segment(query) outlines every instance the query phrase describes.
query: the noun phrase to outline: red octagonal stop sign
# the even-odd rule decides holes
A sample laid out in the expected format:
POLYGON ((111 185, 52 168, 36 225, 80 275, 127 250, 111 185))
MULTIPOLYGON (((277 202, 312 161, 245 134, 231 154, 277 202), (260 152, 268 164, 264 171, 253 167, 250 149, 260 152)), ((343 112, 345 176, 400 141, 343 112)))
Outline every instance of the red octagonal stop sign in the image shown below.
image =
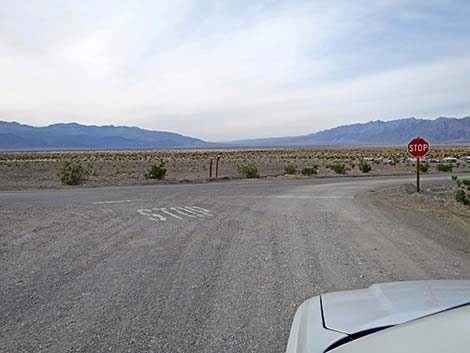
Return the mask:
POLYGON ((429 143, 425 140, 423 138, 417 137, 409 142, 408 145, 408 153, 412 156, 416 158, 420 158, 423 157, 429 153, 429 143))

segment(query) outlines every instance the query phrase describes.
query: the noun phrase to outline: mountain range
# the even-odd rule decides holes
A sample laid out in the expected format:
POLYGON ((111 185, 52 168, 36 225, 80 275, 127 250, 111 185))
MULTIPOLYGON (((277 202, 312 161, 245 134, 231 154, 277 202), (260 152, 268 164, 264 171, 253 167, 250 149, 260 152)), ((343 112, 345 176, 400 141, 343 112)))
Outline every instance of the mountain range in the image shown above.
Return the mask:
POLYGON ((286 137, 261 139, 255 139, 235 141, 234 144, 242 146, 342 146, 367 145, 398 145, 405 144, 413 138, 418 136, 424 137, 432 144, 470 143, 470 117, 459 118, 451 118, 441 117, 433 120, 410 118, 393 120, 385 122, 380 120, 342 126, 306 135, 286 137))
POLYGON ((241 140, 224 143, 213 143, 171 132, 153 131, 142 129, 137 127, 115 126, 90 126, 73 123, 65 123, 55 124, 44 127, 35 127, 14 122, 0 121, 0 149, 7 150, 46 149, 139 149, 184 148, 238 147, 318 146, 390 145, 396 145, 405 144, 414 137, 419 136, 424 137, 432 144, 470 143, 470 116, 458 119, 442 117, 434 120, 430 120, 410 118, 394 120, 385 122, 380 120, 357 124, 346 125, 302 136, 241 140))
POLYGON ((0 121, 0 149, 146 149, 169 148, 193 148, 208 147, 212 145, 202 140, 170 132, 155 131, 145 130, 137 127, 115 126, 90 126, 73 123, 63 123, 51 125, 44 127, 36 127, 20 124, 16 122, 8 122, 0 121))

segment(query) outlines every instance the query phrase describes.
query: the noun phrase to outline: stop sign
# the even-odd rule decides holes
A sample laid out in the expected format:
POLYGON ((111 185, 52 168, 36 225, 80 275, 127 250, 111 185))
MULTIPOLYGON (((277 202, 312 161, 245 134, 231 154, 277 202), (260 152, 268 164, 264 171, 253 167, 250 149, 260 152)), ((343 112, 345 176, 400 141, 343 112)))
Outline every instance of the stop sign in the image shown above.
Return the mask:
POLYGON ((425 140, 422 138, 418 137, 411 140, 408 144, 408 153, 412 156, 416 158, 420 158, 423 157, 429 153, 429 143, 425 140))

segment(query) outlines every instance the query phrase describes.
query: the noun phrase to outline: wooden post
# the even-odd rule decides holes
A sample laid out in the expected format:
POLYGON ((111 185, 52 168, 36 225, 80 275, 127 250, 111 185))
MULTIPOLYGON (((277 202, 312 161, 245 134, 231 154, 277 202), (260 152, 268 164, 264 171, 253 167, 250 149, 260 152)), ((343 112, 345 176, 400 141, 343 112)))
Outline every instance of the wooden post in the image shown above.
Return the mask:
POLYGON ((420 158, 417 158, 417 164, 416 162, 417 169, 416 176, 417 174, 416 187, 417 193, 421 192, 420 191, 420 158))
POLYGON ((209 178, 213 177, 212 176, 212 168, 213 162, 211 158, 210 160, 209 174, 209 178))
POLYGON ((216 178, 218 177, 219 163, 220 156, 218 155, 217 154, 216 163, 216 178))

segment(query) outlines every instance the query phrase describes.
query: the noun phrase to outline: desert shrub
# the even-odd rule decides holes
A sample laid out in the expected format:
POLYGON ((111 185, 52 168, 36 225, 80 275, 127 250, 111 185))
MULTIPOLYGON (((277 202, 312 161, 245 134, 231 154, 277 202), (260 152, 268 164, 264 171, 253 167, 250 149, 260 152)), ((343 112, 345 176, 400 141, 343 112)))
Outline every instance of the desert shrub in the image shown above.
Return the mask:
POLYGON ((92 164, 90 163, 88 163, 86 170, 86 174, 90 176, 96 176, 97 174, 96 170, 94 169, 92 164))
POLYGON ((362 162, 359 165, 359 167, 360 171, 364 173, 369 173, 367 172, 371 171, 372 168, 368 163, 362 162))
POLYGON ((456 191, 455 197, 456 201, 461 203, 465 205, 470 205, 470 190, 466 190, 466 188, 458 188, 456 191))
POLYGON ((452 174, 451 178, 453 181, 457 181, 458 177, 459 176, 453 175, 452 174))
POLYGON ((284 172, 287 174, 296 174, 297 172, 297 168, 295 166, 291 165, 288 165, 284 167, 284 172))
POLYGON ((318 167, 306 167, 301 170, 302 175, 310 176, 311 175, 316 175, 318 173, 317 168, 318 167))
POLYGON ((74 161, 67 161, 59 171, 58 175, 62 184, 67 185, 76 185, 80 184, 83 178, 84 171, 82 166, 80 162, 74 161))
POLYGON ((345 165, 340 163, 336 163, 329 166, 330 169, 334 171, 338 174, 346 174, 346 169, 345 165))
POLYGON ((429 169, 429 164, 427 163, 421 163, 420 166, 420 171, 423 173, 427 173, 429 169))
POLYGON ((470 179, 464 179, 460 181, 462 182, 461 183, 467 187, 469 190, 470 188, 470 179))
POLYGON ((456 201, 468 206, 470 205, 470 179, 457 180, 457 178, 455 175, 455 179, 453 178, 457 183, 457 188, 455 193, 455 197, 456 201))
POLYGON ((167 170, 165 167, 165 162, 162 160, 160 160, 160 164, 158 166, 156 163, 151 165, 148 170, 145 176, 148 179, 153 179, 162 180, 165 178, 167 170))
POLYGON ((247 178, 258 178, 260 177, 259 172, 256 166, 252 165, 242 165, 244 166, 239 166, 238 169, 239 173, 246 177, 247 178))
POLYGON ((437 170, 441 172, 452 172, 453 168, 453 165, 451 164, 445 164, 441 163, 437 165, 437 170))

